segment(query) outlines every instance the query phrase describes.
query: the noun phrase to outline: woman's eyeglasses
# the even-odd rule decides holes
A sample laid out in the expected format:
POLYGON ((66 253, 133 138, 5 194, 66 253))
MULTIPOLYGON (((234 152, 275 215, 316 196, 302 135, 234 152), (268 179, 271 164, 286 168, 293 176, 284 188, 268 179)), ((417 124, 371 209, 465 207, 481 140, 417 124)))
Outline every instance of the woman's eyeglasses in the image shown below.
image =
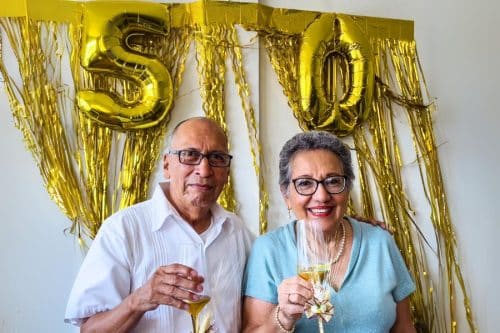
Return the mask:
POLYGON ((337 194, 343 192, 346 186, 347 180, 347 176, 330 176, 321 180, 317 180, 313 178, 298 178, 291 180, 296 190, 300 195, 309 196, 313 195, 317 190, 319 184, 322 184, 324 188, 328 193, 333 194, 337 194))

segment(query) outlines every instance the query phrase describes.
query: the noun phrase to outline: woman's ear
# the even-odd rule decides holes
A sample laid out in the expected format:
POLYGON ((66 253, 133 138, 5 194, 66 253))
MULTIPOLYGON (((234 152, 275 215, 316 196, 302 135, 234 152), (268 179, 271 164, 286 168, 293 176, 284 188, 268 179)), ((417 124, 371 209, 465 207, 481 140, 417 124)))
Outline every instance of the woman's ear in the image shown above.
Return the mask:
POLYGON ((280 190, 283 197, 287 205, 287 207, 290 207, 289 198, 289 194, 288 187, 280 186, 280 190))

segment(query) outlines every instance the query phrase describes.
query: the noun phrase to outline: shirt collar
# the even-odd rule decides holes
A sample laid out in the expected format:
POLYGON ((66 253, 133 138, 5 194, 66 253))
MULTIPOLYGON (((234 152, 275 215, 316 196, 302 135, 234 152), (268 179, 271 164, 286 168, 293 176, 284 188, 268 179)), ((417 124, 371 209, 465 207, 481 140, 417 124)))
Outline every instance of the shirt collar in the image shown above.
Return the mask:
MULTIPOLYGON (((156 187, 153 193, 151 200, 153 208, 153 212, 152 231, 157 231, 166 223, 170 222, 174 219, 184 220, 172 205, 168 199, 165 193, 169 186, 168 182, 160 182, 156 187)), ((234 227, 230 221, 231 213, 228 212, 217 203, 211 208, 214 226, 226 227, 230 233, 234 227)))

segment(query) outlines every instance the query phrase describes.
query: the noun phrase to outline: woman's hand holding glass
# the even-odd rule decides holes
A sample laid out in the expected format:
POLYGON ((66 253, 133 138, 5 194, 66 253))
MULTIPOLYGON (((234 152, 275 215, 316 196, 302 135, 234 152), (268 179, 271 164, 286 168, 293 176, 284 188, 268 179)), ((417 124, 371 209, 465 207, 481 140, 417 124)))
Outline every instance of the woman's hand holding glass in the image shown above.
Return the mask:
POLYGON ((278 302, 279 310, 277 315, 279 321, 286 329, 290 329, 294 326, 296 321, 301 318, 308 300, 312 298, 314 294, 313 284, 309 281, 304 280, 298 276, 295 276, 284 280, 282 282, 278 287, 278 302))

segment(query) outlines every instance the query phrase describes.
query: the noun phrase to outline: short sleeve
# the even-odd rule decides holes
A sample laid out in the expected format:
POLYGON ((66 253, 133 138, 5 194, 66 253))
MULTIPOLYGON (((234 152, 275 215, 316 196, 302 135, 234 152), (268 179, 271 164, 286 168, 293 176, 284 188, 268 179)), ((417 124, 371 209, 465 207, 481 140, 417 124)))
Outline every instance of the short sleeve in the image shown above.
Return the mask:
POLYGON ((252 248, 248 259, 243 281, 243 290, 244 296, 248 296, 256 298, 260 300, 275 304, 277 303, 277 284, 274 277, 273 277, 276 266, 275 260, 271 250, 271 239, 268 237, 262 236, 257 238, 252 248))
POLYGON ((400 302, 411 294, 415 291, 415 284, 409 272, 402 256, 399 249, 394 241, 393 237, 388 237, 390 238, 389 249, 390 256, 393 264, 394 272, 396 280, 396 286, 392 293, 393 297, 396 302, 400 302))
POLYGON ((124 234, 111 227, 112 222, 120 222, 118 221, 108 221, 103 224, 91 246, 82 264, 71 291, 66 309, 65 322, 80 326, 85 318, 91 317, 97 313, 107 311, 119 305, 130 292, 131 281, 128 248, 124 234))

